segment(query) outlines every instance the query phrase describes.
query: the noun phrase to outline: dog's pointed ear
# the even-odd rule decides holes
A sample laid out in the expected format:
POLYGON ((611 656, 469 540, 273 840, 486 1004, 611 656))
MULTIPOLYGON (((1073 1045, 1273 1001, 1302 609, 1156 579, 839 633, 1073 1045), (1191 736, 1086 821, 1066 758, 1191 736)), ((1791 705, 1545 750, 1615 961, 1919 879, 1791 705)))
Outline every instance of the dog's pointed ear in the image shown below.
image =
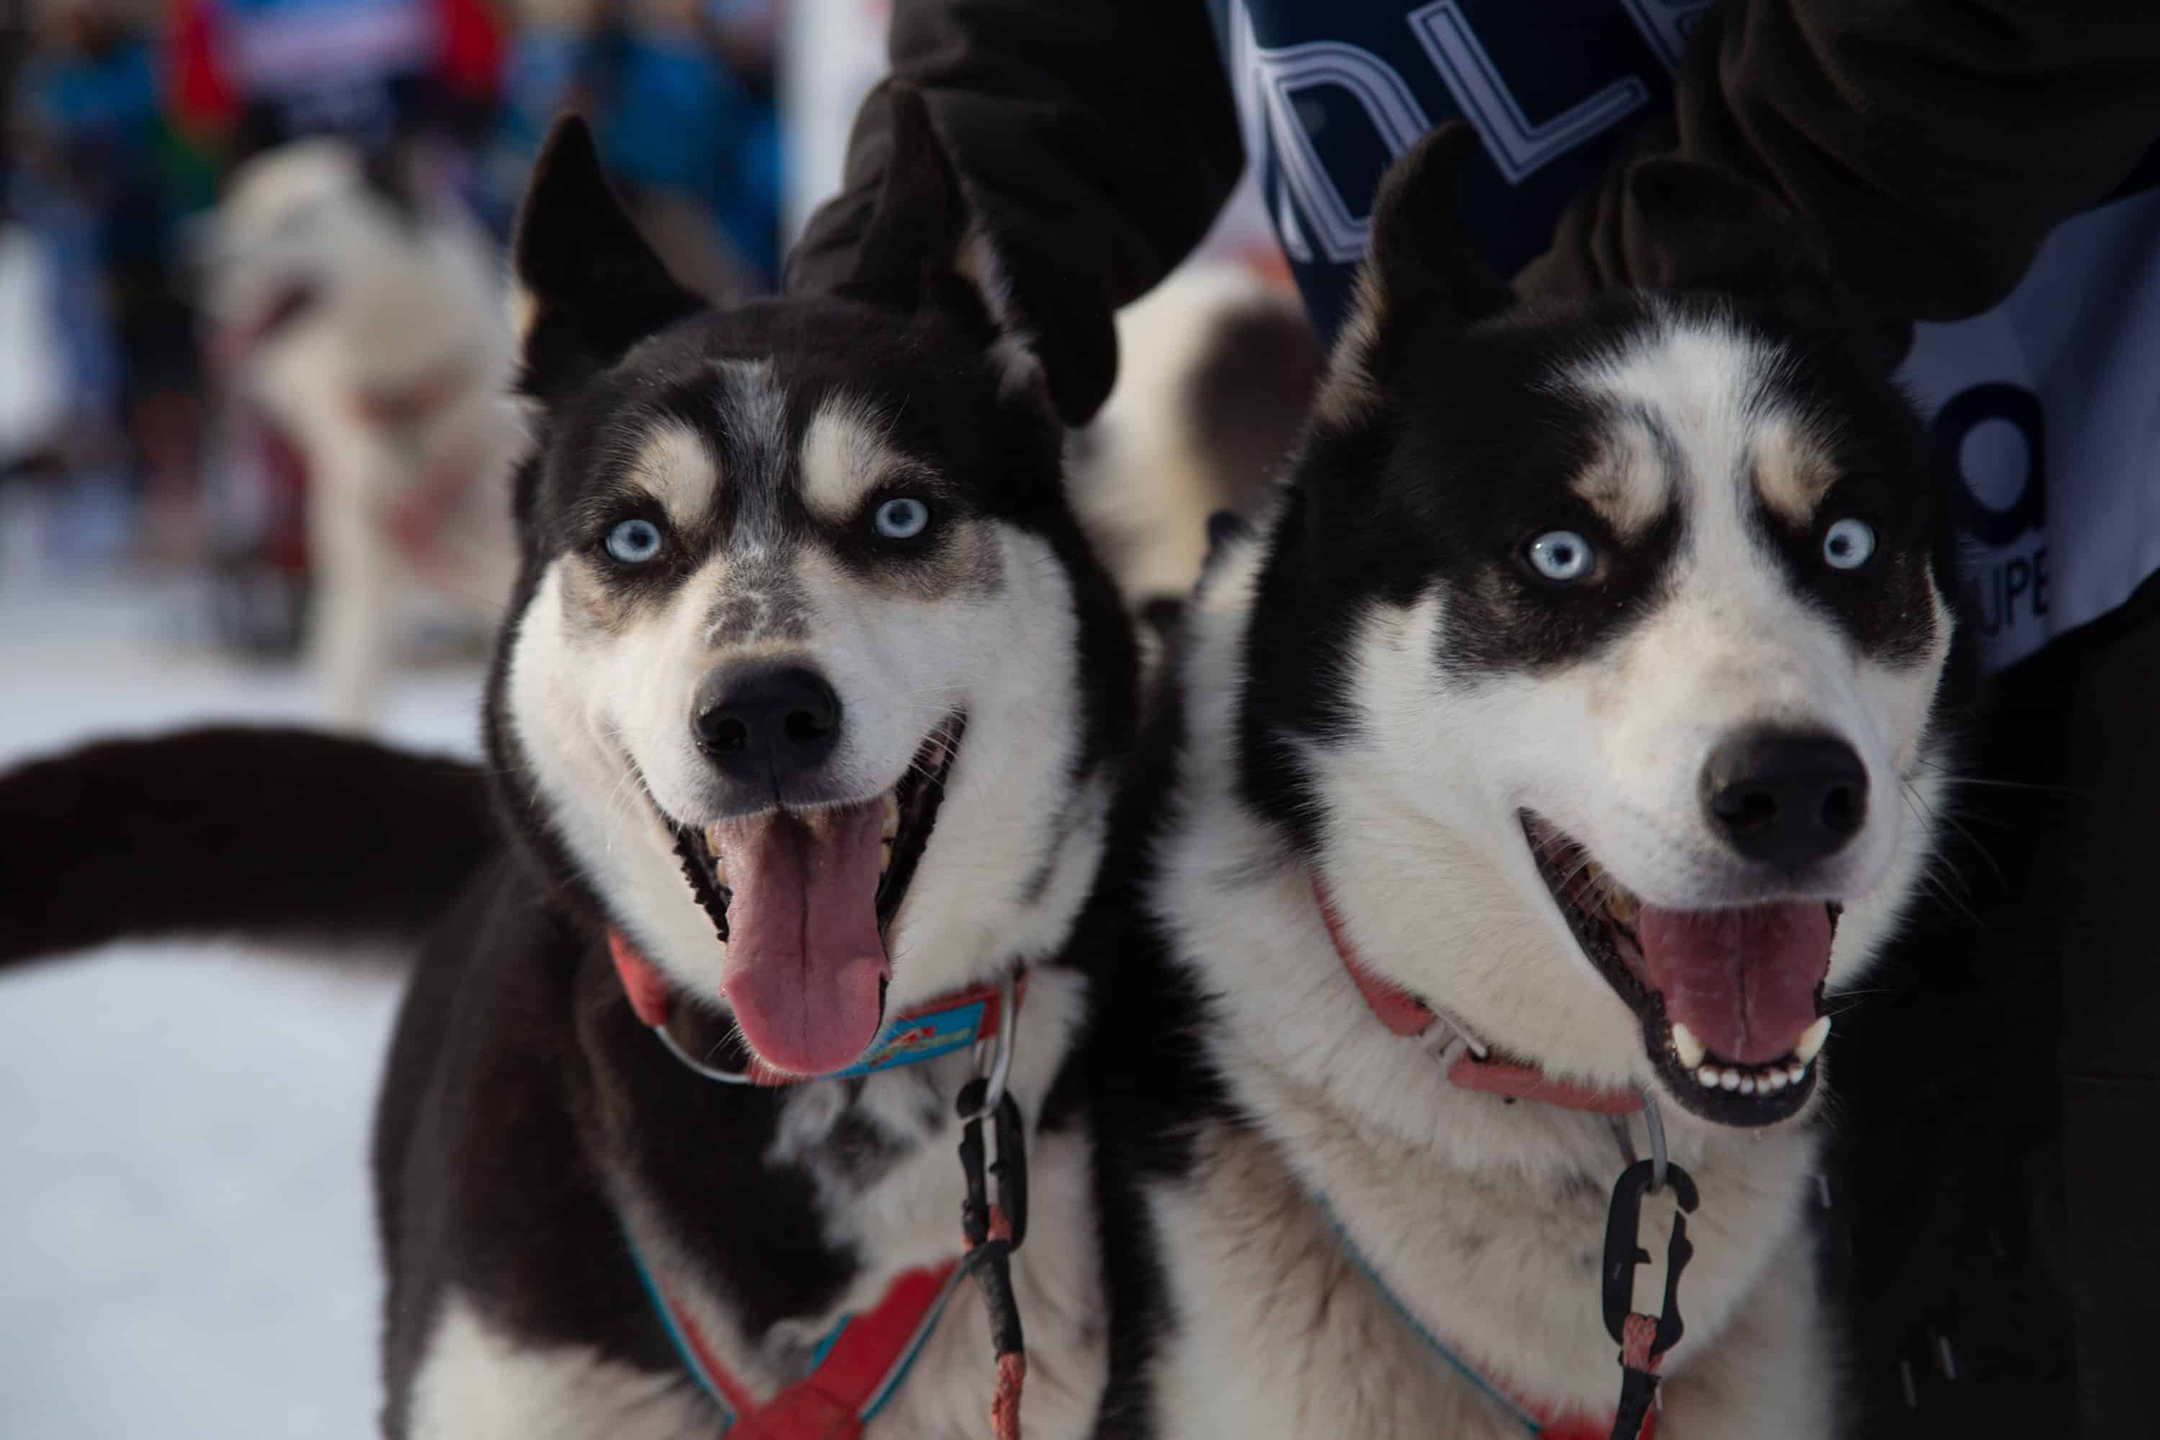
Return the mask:
POLYGON ((516 221, 512 245, 512 316, 522 354, 521 390, 546 401, 620 358, 636 342, 706 304, 676 281, 638 229, 607 180, 588 124, 574 113, 558 119, 544 143, 516 221))
POLYGON ((1508 307, 1514 298, 1507 286, 1478 256, 1462 223, 1460 196, 1462 168, 1481 148, 1476 132, 1465 122, 1451 121, 1432 131, 1389 167, 1377 190, 1371 216, 1368 266, 1383 306, 1417 307, 1466 325, 1508 307))
POLYGON ((1835 310, 1839 294, 1826 253, 1797 214, 1769 189, 1719 168, 1662 155, 1638 162, 1628 173, 1628 199, 1644 243, 1630 248, 1648 258, 1643 273, 1635 277, 1640 288, 1674 292, 1713 292, 1810 311, 1835 310))
POLYGON ((394 140, 370 150, 361 158, 360 177, 363 187, 403 224, 409 227, 417 227, 422 211, 422 198, 410 151, 400 141, 394 140))
POLYGON ((1478 136, 1466 122, 1452 121, 1435 128, 1392 163, 1378 187, 1370 216, 1368 250, 1318 404, 1321 415, 1345 417, 1361 411, 1376 392, 1376 369, 1383 366, 1391 341, 1401 334, 1435 324, 1459 328, 1498 313, 1514 303, 1513 292, 1477 255, 1461 220, 1460 189, 1462 166, 1479 150, 1478 136))
POLYGON ((1040 382, 1040 369, 996 250, 964 188, 951 155, 937 132, 921 90, 902 82, 889 82, 884 90, 890 115, 890 150, 881 187, 847 276, 831 288, 836 295, 892 311, 941 310, 979 330, 1004 371, 1008 385, 1040 382))
POLYGON ((1628 172, 1627 250, 1638 287, 1672 293, 1709 294, 1728 298, 1757 311, 1777 314, 1837 341, 1855 363, 1888 376, 1901 363, 1910 335, 1902 323, 1870 310, 1839 282, 1829 252, 1818 233, 1771 189, 1722 169, 1663 155, 1641 161, 1628 172))

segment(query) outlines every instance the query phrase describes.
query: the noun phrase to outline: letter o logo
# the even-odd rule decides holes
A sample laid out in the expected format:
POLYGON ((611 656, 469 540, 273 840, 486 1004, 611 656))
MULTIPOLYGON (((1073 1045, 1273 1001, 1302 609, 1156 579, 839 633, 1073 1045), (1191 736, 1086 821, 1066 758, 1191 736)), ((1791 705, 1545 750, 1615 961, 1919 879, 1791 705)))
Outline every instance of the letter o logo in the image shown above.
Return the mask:
POLYGON ((2044 412, 2038 396, 2026 388, 2003 382, 1989 382, 1966 389, 1946 402, 1932 422, 1931 458, 1939 480, 1945 484, 1957 528, 1994 547, 2004 546, 2046 525, 2045 487, 2044 412), (2025 476, 2014 500, 2006 508, 1988 503, 1977 490, 1966 466, 1966 441, 1978 427, 1992 421, 2007 421, 2021 433, 2025 447, 2025 476))

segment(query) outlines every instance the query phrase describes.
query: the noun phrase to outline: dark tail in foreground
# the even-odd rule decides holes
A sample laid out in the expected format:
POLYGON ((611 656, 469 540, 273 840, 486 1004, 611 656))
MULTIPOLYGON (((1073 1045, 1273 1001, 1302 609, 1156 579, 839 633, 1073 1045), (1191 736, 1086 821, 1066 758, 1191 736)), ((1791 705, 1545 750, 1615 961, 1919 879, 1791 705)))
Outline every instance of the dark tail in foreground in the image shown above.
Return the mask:
POLYGON ((268 939, 338 937, 393 939, 418 935, 500 846, 484 776, 469 763, 396 751, 370 742, 287 728, 218 727, 91 745, 0 774, 0 966, 125 938, 232 935, 268 939))

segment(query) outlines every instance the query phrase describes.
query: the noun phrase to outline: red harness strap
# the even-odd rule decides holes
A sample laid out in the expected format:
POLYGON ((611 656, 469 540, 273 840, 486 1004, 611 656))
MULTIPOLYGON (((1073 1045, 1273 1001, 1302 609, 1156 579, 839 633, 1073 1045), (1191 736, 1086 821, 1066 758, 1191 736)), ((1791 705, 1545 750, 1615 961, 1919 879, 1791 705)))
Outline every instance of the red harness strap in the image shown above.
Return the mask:
MULTIPOLYGON (((420 466, 416 484, 392 503, 385 518, 387 529, 409 562, 441 579, 455 574, 455 565, 445 562, 439 554, 444 522, 479 476, 481 465, 470 445, 462 442, 427 456, 420 466)), ((468 366, 452 359, 403 387, 387 385, 361 389, 351 400, 353 411, 362 422, 376 429, 414 429, 451 406, 468 388, 468 366)))
POLYGON ((440 580, 455 577, 459 570, 455 561, 442 556, 445 522, 480 472, 481 464, 467 446, 459 445, 428 459, 417 486, 392 505, 385 519, 390 534, 408 563, 440 580))
MULTIPOLYGON (((1570 1417, 1548 1422, 1541 1421, 1537 1435, 1540 1440, 1611 1440, 1611 1422, 1600 1422, 1580 1417, 1570 1417)), ((1654 1407, 1646 1415, 1638 1434, 1638 1440, 1655 1440, 1657 1428, 1657 1412, 1654 1407)))
POLYGON ((809 1375, 762 1403, 721 1363, 691 1316, 663 1288, 655 1287, 663 1310, 700 1382, 733 1416, 722 1432, 731 1440, 852 1440, 896 1387, 949 1292, 956 1261, 942 1266, 908 1272, 894 1281, 875 1309, 848 1319, 809 1375))
MULTIPOLYGON (((874 1311, 848 1319, 827 1343, 811 1375, 760 1406, 715 1356, 693 1320, 639 1264, 639 1268, 686 1364, 732 1419, 722 1429, 728 1440, 853 1440, 898 1385, 939 1316, 956 1280, 957 1261, 900 1276, 874 1311)), ((936 1056, 999 1035, 1002 1026, 1015 1018, 1025 990, 1025 973, 1015 981, 1008 1018, 1001 988, 993 985, 947 995, 902 1014, 884 1027, 869 1054, 837 1075, 859 1075, 936 1056)), ((616 930, 607 934, 611 959, 637 1019, 664 1034, 671 1007, 670 985, 660 971, 616 930)), ((990 1412, 993 1440, 1020 1440, 1019 1411, 1026 1368, 1024 1352, 1000 1353, 990 1412)), ((777 1087, 815 1078, 774 1070, 753 1055, 739 1078, 754 1086, 777 1087)), ((1013 1229, 1001 1206, 991 1203, 989 1239, 1010 1242, 1013 1229)), ((1016 1117, 1009 1095, 1004 1109, 1016 1117)), ((1008 1159, 1001 1139, 999 1159, 1008 1159)))

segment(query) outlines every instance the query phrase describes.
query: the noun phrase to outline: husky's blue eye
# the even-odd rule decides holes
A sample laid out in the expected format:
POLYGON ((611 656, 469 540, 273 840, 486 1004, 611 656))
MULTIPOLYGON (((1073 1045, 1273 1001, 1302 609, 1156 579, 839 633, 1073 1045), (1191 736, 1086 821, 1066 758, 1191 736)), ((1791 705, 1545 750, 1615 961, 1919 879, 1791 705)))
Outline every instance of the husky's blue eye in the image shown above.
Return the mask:
POLYGON ((873 514, 873 526, 880 537, 893 540, 906 540, 916 538, 926 529, 930 518, 929 507, 922 501, 912 497, 898 497, 884 501, 873 514))
POLYGON ((611 557, 622 564, 637 565, 645 563, 658 554, 662 543, 661 532, 652 521, 641 518, 630 518, 617 523, 606 536, 605 547, 611 557))
POLYGON ((1823 548, 1824 559, 1834 568, 1849 570, 1864 565, 1876 549, 1876 537, 1873 528, 1866 522, 1856 518, 1847 517, 1832 524, 1825 533, 1823 548))
POLYGON ((1561 583, 1577 581, 1589 575, 1595 563, 1595 553, 1589 541, 1579 533, 1567 530, 1554 530, 1538 535, 1529 542, 1524 554, 1535 573, 1548 580, 1561 583))

